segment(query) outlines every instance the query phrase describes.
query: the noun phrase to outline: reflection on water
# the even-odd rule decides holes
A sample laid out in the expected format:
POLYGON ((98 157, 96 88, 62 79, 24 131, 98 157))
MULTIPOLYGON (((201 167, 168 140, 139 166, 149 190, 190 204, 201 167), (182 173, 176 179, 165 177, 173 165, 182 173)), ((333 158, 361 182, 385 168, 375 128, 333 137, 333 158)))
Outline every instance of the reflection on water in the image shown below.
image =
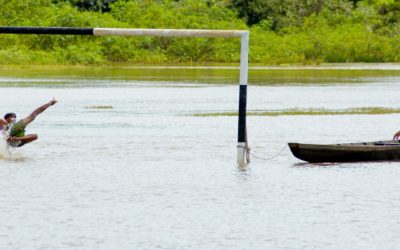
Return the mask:
MULTIPOLYGON (((239 77, 239 65, 218 66, 182 66, 132 66, 110 67, 84 67, 80 66, 72 67, 46 67, 42 66, 32 67, 4 66, 0 68, 0 86, 29 86, 38 85, 58 87, 76 85, 81 87, 97 85, 106 86, 112 81, 114 85, 138 84, 152 82, 153 85, 158 82, 163 85, 168 84, 183 86, 190 85, 194 83, 205 84, 237 84, 239 77)), ((249 66, 249 85, 281 85, 286 84, 295 85, 314 84, 322 85, 345 84, 353 84, 377 82, 396 82, 400 74, 400 64, 339 64, 331 65, 294 67, 279 67, 249 66)))
POLYGON ((337 168, 347 168, 362 167, 362 168, 366 166, 366 164, 376 165, 376 162, 367 162, 369 163, 362 162, 354 164, 346 163, 335 163, 331 162, 323 163, 313 163, 303 162, 299 162, 292 165, 293 168, 337 168))
MULTIPOLYGON (((27 133, 38 133, 39 140, 13 152, 22 156, 20 161, 0 160, 0 249, 71 249, 355 249, 395 249, 399 245, 400 221, 398 191, 400 187, 400 169, 397 162, 322 164, 303 163, 293 157, 288 148, 281 151, 288 141, 325 144, 389 139, 399 128, 399 114, 373 115, 248 117, 249 144, 256 154, 266 158, 280 153, 278 157, 266 161, 255 158, 244 171, 235 167, 237 122, 237 117, 192 117, 193 113, 237 111, 238 86, 229 84, 212 85, 212 79, 205 84, 194 75, 180 82, 164 81, 152 82, 118 74, 128 69, 101 70, 91 70, 82 75, 80 71, 66 74, 61 71, 44 73, 38 69, 28 74, 4 73, 0 89, 1 113, 13 111, 20 117, 27 115, 35 108, 55 96, 60 101, 37 118, 27 129, 27 133), (52 84, 53 78, 65 83, 56 87, 52 84), (106 106, 113 109, 87 109, 87 107, 106 106)), ((249 85, 248 110, 303 108, 337 109, 357 107, 398 107, 399 73, 395 70, 387 70, 378 74, 357 70, 357 84, 346 79, 354 77, 348 73, 326 72, 332 81, 322 85, 312 83, 320 81, 320 73, 308 70, 304 80, 300 74, 291 83, 312 82, 306 85, 288 85, 286 80, 296 76, 283 71, 264 73, 257 69, 258 73, 276 77, 260 76, 260 83, 274 81, 275 85, 249 85)), ((216 74, 215 82, 223 83, 218 74, 236 83, 237 77, 227 72, 200 73, 212 78, 216 74)), ((138 69, 131 74, 153 74, 150 70, 138 69)), ((180 75, 191 74, 187 68, 180 75)))

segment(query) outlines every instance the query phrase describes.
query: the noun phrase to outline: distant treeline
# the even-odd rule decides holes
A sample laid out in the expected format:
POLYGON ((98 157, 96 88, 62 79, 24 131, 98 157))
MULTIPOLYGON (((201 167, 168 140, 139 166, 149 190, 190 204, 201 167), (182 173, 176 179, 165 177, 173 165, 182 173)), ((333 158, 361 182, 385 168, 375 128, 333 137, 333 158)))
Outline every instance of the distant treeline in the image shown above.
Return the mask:
MULTIPOLYGON (((250 62, 268 64, 311 64, 327 62, 400 62, 400 2, 396 0, 205 0, 6 0, 0 0, 0 26, 86 27, 149 28, 233 29, 250 29, 250 62)), ((0 34, 0 64, 103 64, 125 62, 138 63, 239 62, 239 39, 203 38, 110 37, 59 36, 39 35, 12 35, 0 34)))

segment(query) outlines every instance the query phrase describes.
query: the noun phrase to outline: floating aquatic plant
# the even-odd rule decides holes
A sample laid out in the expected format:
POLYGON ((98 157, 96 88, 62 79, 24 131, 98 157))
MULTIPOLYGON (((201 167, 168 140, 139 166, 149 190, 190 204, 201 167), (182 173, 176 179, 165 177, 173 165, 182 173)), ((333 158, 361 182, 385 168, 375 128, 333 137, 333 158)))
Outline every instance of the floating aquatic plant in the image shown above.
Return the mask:
POLYGON ((113 109, 113 106, 109 105, 98 105, 96 106, 87 106, 84 108, 89 109, 113 109))
MULTIPOLYGON (((355 108, 339 109, 312 108, 303 109, 301 108, 294 108, 281 110, 261 111, 248 111, 247 114, 249 116, 280 116, 303 115, 368 115, 391 114, 400 113, 400 108, 373 107, 353 107, 355 108)), ((194 114, 193 116, 201 117, 212 116, 236 116, 239 114, 236 112, 214 112, 212 113, 204 113, 194 114)))

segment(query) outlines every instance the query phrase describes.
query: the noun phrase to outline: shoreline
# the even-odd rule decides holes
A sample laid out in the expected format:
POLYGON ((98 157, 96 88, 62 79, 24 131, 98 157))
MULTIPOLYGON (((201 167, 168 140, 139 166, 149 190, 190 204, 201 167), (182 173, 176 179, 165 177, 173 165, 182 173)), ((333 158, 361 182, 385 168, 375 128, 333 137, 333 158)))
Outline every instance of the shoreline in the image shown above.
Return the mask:
MULTIPOLYGON (((49 65, 39 65, 35 64, 23 65, 0 65, 0 70, 13 69, 81 69, 108 68, 131 69, 155 69, 160 70, 167 69, 181 69, 208 70, 206 69, 215 70, 239 70, 239 63, 201 63, 189 64, 185 63, 157 64, 141 64, 117 63, 115 64, 104 64, 98 65, 94 64, 84 65, 55 65, 57 64, 49 65)), ((311 65, 288 64, 276 65, 269 65, 254 63, 249 63, 249 70, 390 70, 400 70, 400 63, 327 63, 311 65)))

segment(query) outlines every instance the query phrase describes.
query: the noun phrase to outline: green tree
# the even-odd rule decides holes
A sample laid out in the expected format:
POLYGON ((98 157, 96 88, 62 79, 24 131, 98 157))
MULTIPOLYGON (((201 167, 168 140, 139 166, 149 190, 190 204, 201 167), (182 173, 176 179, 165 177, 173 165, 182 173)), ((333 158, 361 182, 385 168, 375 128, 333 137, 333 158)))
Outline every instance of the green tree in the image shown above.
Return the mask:
POLYGON ((251 26, 259 23, 264 20, 266 20, 272 23, 271 28, 274 30, 278 30, 285 27, 294 26, 298 26, 302 24, 304 18, 309 16, 314 13, 319 13, 324 9, 334 13, 345 13, 347 14, 352 11, 353 7, 352 3, 347 0, 231 0, 230 6, 238 11, 240 17, 245 18, 247 24, 251 26))
POLYGON ((115 3, 117 1, 126 1, 124 0, 52 0, 53 3, 57 4, 61 2, 62 3, 68 3, 74 6, 83 11, 107 12, 111 11, 111 4, 115 3))

